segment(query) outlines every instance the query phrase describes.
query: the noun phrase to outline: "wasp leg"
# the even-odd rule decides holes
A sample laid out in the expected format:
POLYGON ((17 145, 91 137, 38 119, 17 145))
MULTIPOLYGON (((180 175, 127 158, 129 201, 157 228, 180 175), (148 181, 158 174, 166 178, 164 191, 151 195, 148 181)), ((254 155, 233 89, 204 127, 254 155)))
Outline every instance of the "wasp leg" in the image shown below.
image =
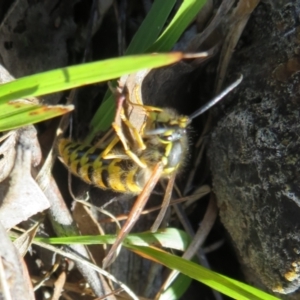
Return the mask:
POLYGON ((156 107, 144 105, 142 100, 141 93, 141 87, 140 85, 136 85, 134 89, 135 93, 135 97, 137 101, 137 103, 133 103, 133 102, 129 100, 131 99, 127 99, 128 103, 129 103, 134 106, 138 106, 143 108, 146 112, 159 112, 164 111, 161 109, 156 107))
MULTIPOLYGON (((125 100, 126 99, 124 93, 122 93, 122 91, 117 88, 112 87, 111 83, 109 83, 109 87, 113 93, 117 95, 117 106, 116 111, 115 120, 113 124, 118 123, 116 122, 119 118, 119 116, 123 114, 123 103, 125 100)), ((114 127, 116 133, 117 133, 118 137, 114 137, 111 142, 107 145, 104 151, 102 152, 101 157, 101 158, 106 159, 110 159, 111 157, 109 154, 111 151, 119 141, 120 139, 123 144, 125 149, 125 146, 122 140, 114 127)), ((104 138, 108 137, 106 136, 106 134, 104 138)), ((123 139, 125 139, 124 136, 123 139)))
POLYGON ((143 140, 142 136, 138 131, 127 118, 123 113, 121 116, 122 121, 124 122, 126 126, 132 130, 133 137, 137 143, 138 149, 140 151, 145 150, 146 148, 146 147, 143 140))
MULTIPOLYGON (((147 167, 147 165, 140 160, 136 154, 131 151, 128 145, 125 137, 122 131, 120 126, 119 126, 115 123, 113 123, 112 126, 114 129, 118 137, 122 143, 126 154, 137 164, 143 169, 147 167)), ((104 156, 103 158, 105 158, 104 156)))
POLYGON ((146 113, 149 112, 161 112, 164 110, 153 106, 143 105, 145 104, 134 103, 132 102, 128 99, 127 98, 128 103, 133 106, 137 106, 142 108, 146 113))
MULTIPOLYGON (((131 131, 133 135, 133 139, 136 141, 138 149, 136 150, 141 151, 147 148, 146 147, 144 143, 144 142, 142 137, 136 129, 130 122, 127 118, 124 113, 124 109, 118 104, 118 108, 116 113, 115 120, 112 124, 112 126, 115 130, 116 134, 123 145, 126 154, 137 164, 142 168, 147 168, 146 164, 141 161, 136 154, 132 152, 128 144, 120 125, 122 120, 123 122, 131 131)), ((120 102, 124 101, 120 98, 120 102)), ((108 151, 105 152, 108 153, 108 151)))
POLYGON ((101 154, 101 158, 105 159, 109 159, 108 156, 111 151, 119 141, 118 137, 114 137, 113 139, 107 146, 103 151, 101 154))
POLYGON ((136 99, 138 104, 142 106, 143 106, 143 104, 141 92, 141 85, 139 84, 138 86, 137 84, 134 88, 135 97, 136 99))
POLYGON ((146 125, 146 121, 139 130, 135 128, 125 114, 123 106, 124 101, 126 101, 133 106, 137 106, 141 108, 149 118, 149 112, 160 112, 163 110, 158 108, 149 106, 144 106, 141 99, 139 91, 140 91, 140 85, 135 87, 135 93, 136 99, 138 103, 134 103, 130 101, 130 98, 125 95, 121 89, 117 89, 117 107, 114 121, 112 125, 115 131, 123 145, 126 152, 140 167, 145 168, 145 166, 140 160, 130 149, 127 142, 125 137, 121 129, 121 120, 129 129, 132 134, 132 138, 135 140, 139 151, 145 150, 146 148, 141 132, 143 133, 146 125))
POLYGON ((101 158, 109 160, 118 159, 127 160, 131 158, 127 156, 129 155, 123 154, 108 154, 104 157, 101 158))
POLYGON ((127 99, 125 95, 121 89, 117 89, 117 107, 114 122, 111 124, 117 136, 105 150, 103 154, 104 154, 103 158, 106 158, 111 149, 115 146, 118 141, 121 141, 126 154, 139 166, 143 169, 147 167, 130 148, 121 127, 121 121, 127 126, 129 130, 132 134, 132 138, 136 141, 136 144, 138 148, 137 151, 141 151, 146 149, 144 142, 142 137, 134 126, 130 122, 125 115, 124 111, 123 104, 127 99))
POLYGON ((115 242, 112 246, 107 255, 103 261, 103 268, 105 268, 113 262, 115 258, 114 256, 116 251, 122 242, 123 242, 127 235, 135 224, 142 212, 146 204, 148 199, 157 183, 161 176, 163 169, 163 163, 157 163, 154 168, 152 173, 140 195, 138 197, 133 206, 126 222, 120 231, 115 242))

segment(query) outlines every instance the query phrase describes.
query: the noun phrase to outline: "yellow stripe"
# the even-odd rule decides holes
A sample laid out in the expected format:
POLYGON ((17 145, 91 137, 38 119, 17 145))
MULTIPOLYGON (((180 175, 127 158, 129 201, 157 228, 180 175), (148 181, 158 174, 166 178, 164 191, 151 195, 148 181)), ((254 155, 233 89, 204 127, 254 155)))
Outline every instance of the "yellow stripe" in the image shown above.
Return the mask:
POLYGON ((115 165, 121 161, 120 159, 115 159, 109 164, 108 168, 109 178, 108 177, 109 184, 111 188, 112 189, 118 192, 127 192, 127 190, 126 188, 121 181, 121 176, 124 172, 119 166, 115 165))
POLYGON ((138 168, 131 170, 127 175, 126 182, 128 190, 133 193, 136 194, 140 193, 142 191, 141 187, 137 185, 137 184, 134 180, 135 173, 136 174, 139 170, 139 168, 138 168))
POLYGON ((108 188, 105 186, 103 181, 102 180, 102 172, 108 169, 105 167, 102 168, 100 168, 94 169, 93 178, 93 182, 96 186, 101 188, 105 190, 106 189, 108 188))
POLYGON ((82 165, 81 162, 79 162, 80 166, 79 173, 78 175, 86 182, 90 184, 93 182, 89 179, 88 173, 88 169, 90 165, 88 164, 82 165))
POLYGON ((64 150, 69 143, 70 141, 66 139, 60 139, 58 143, 59 154, 60 153, 62 155, 64 151, 64 150))

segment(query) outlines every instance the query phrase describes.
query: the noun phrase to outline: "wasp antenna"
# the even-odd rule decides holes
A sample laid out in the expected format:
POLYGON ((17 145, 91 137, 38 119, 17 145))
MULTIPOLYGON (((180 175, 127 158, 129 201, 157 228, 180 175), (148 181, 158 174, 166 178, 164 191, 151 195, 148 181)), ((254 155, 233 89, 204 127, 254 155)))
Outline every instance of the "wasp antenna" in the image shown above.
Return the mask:
POLYGON ((210 101, 201 107, 189 116, 190 121, 191 120, 197 117, 209 109, 213 106, 223 98, 240 84, 243 78, 243 77, 242 73, 237 80, 230 85, 225 89, 218 95, 210 101))

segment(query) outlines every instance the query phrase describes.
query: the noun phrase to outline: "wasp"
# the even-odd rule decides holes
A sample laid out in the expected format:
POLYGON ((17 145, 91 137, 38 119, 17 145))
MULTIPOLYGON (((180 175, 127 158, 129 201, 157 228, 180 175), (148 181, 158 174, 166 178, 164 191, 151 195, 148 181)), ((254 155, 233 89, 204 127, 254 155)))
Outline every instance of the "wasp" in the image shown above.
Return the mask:
POLYGON ((133 227, 145 206, 150 195, 158 181, 165 178, 169 179, 161 211, 151 230, 157 231, 169 203, 176 175, 185 163, 188 151, 188 128, 192 120, 207 110, 225 96, 241 82, 242 76, 237 81, 232 84, 218 96, 189 116, 181 115, 171 108, 161 108, 143 105, 142 103, 132 103, 124 93, 119 92, 116 114, 112 126, 114 133, 110 139, 103 139, 103 146, 92 146, 74 142, 67 139, 61 139, 58 145, 59 153, 63 162, 73 174, 78 176, 86 182, 102 189, 106 189, 138 196, 125 224, 120 231, 115 242, 103 262, 103 267, 108 266, 113 260, 115 251, 133 227), (126 114, 125 105, 129 104, 138 107, 143 111, 145 118, 139 131, 132 123, 126 114))

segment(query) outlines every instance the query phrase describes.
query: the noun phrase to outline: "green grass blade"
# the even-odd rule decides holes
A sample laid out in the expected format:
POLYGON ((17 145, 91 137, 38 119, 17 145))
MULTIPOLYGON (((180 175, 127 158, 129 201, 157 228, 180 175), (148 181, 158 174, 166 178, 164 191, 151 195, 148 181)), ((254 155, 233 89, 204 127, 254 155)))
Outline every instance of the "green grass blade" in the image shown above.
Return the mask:
MULTIPOLYGON (((169 229, 159 230, 154 233, 150 232, 146 232, 133 234, 129 234, 125 239, 124 244, 131 244, 145 246, 159 245, 162 247, 174 249, 181 251, 184 251, 190 243, 190 239, 188 235, 184 232, 180 230, 173 228, 167 228, 169 229)), ((101 235, 99 236, 75 236, 65 237, 43 238, 36 238, 36 240, 51 244, 68 244, 66 245, 75 244, 93 245, 98 244, 113 244, 116 240, 116 235, 101 235)))
MULTIPOLYGON (((252 300, 279 300, 279 299, 255 288, 207 269, 193 262, 186 260, 153 247, 158 245, 183 251, 189 245, 190 239, 185 232, 176 229, 168 228, 155 233, 147 232, 135 234, 129 234, 126 238, 124 245, 125 246, 138 254, 148 259, 155 261, 172 269, 177 270, 183 274, 201 282, 218 291, 233 298, 241 300, 245 299, 252 300)), ((83 244, 87 245, 100 244, 113 244, 116 239, 116 235, 106 235, 104 236, 74 236, 66 237, 44 238, 36 238, 35 240, 53 244, 83 244)), ((169 299, 176 291, 176 286, 175 284, 173 293, 169 290, 163 294, 161 299, 169 299)), ((188 286, 188 280, 184 283, 188 286)))
POLYGON ((73 105, 65 106, 58 106, 38 105, 25 103, 17 101, 12 101, 5 103, 0 103, 0 131, 5 131, 32 124, 50 119, 59 116, 68 112, 74 109, 73 105))
POLYGON ((163 27, 166 22, 168 17, 176 2, 176 0, 168 0, 166 1, 156 0, 152 5, 150 10, 146 17, 136 33, 132 39, 125 53, 126 55, 142 53, 146 51, 156 40, 161 32, 163 27))
POLYGON ((161 250, 148 247, 135 246, 131 245, 125 246, 138 254, 151 260, 153 260, 170 268, 178 271, 222 293, 235 299, 244 300, 279 300, 279 298, 275 297, 248 285, 214 272, 192 262, 168 253, 161 250))
POLYGON ((132 73, 144 68, 154 68, 174 63, 182 58, 182 54, 178 52, 176 53, 129 56, 104 60, 96 62, 58 69, 25 77, 16 80, 2 85, 0 87, 0 104, 9 100, 13 100, 31 96, 38 96, 60 91, 98 82, 105 81, 119 77, 125 74, 132 73))
POLYGON ((206 2, 206 0, 184 0, 176 14, 168 26, 162 34, 158 39, 146 52, 151 52, 158 51, 156 52, 166 51, 170 51, 175 44, 186 29, 192 21, 197 15, 206 2))

